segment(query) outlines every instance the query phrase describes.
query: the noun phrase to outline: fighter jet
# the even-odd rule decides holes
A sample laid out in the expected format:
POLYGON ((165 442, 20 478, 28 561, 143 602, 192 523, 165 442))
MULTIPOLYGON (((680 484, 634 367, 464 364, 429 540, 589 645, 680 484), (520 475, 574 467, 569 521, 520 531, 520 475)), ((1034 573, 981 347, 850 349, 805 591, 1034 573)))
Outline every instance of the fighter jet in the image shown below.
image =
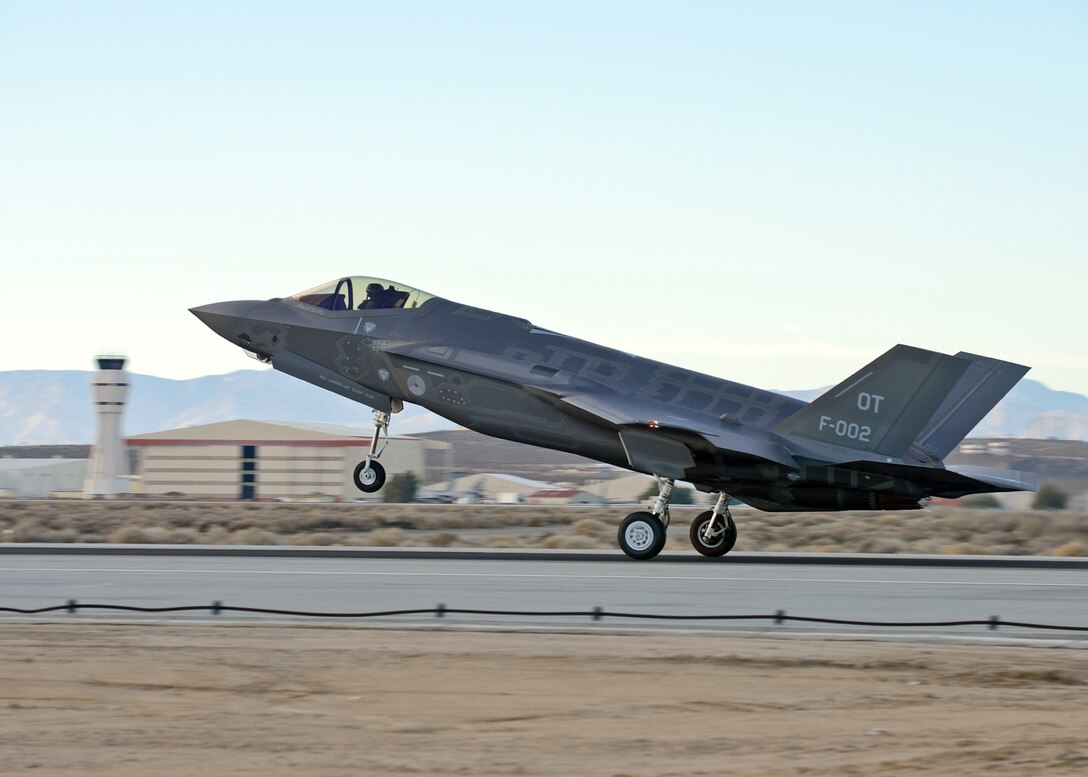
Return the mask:
POLYGON ((215 332, 276 369, 371 407, 376 427, 369 451, 353 472, 356 486, 368 494, 381 489, 386 475, 378 460, 387 443, 390 420, 409 401, 461 425, 491 436, 572 453, 656 477, 660 492, 651 508, 629 514, 618 527, 618 545, 631 559, 652 559, 665 547, 670 495, 677 480, 718 496, 715 505, 692 522, 688 537, 697 551, 712 558, 728 553, 735 545, 738 529, 728 508, 730 497, 769 511, 904 510, 921 508, 930 497, 955 498, 974 493, 1034 490, 1033 478, 1019 472, 947 465, 943 459, 1029 369, 1020 365, 963 352, 951 356, 903 344, 894 347, 810 403, 637 356, 541 328, 524 319, 455 302, 398 282, 350 275, 281 299, 216 303, 190 309, 215 332))

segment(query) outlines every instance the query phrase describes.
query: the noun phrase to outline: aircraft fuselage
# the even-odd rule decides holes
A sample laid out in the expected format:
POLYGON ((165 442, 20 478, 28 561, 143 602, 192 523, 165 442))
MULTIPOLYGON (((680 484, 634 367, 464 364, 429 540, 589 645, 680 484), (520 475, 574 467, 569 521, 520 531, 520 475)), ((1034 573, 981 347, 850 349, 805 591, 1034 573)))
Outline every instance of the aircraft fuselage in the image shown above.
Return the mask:
POLYGON ((620 524, 618 544, 631 558, 650 559, 664 547, 672 483, 680 479, 719 496, 714 508, 695 518, 688 533, 694 547, 705 556, 721 556, 734 546, 738 532, 727 507, 730 496, 768 510, 917 509, 927 497, 1033 488, 1031 480, 1020 473, 944 466, 943 458, 1028 369, 1023 366, 962 352, 953 356, 899 344, 810 403, 641 357, 540 328, 523 319, 462 304, 380 279, 351 275, 284 299, 219 303, 191 311, 224 338, 281 371, 374 408, 376 429, 369 453, 353 473, 356 485, 366 493, 380 489, 386 475, 378 460, 381 434, 405 402, 415 403, 462 426, 492 436, 576 454, 657 477, 660 492, 651 512, 633 512, 620 524))

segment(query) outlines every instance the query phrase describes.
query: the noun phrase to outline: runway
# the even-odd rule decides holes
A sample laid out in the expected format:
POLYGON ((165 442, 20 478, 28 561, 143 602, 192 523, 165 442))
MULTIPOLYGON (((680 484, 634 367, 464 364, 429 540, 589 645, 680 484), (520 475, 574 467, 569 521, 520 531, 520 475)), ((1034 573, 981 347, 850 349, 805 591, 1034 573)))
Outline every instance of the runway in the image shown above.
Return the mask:
MULTIPOLYGON (((933 621, 985 619, 995 615, 1004 620, 1088 627, 1088 569, 1077 563, 1015 569, 998 565, 935 566, 917 558, 914 565, 884 565, 877 560, 855 557, 811 563, 769 563, 753 553, 731 563, 694 563, 689 556, 662 557, 651 563, 616 563, 588 554, 490 554, 446 557, 425 551, 366 554, 362 557, 322 556, 285 557, 247 548, 251 555, 202 555, 198 549, 174 549, 172 555, 120 554, 98 547, 96 554, 0 551, 0 606, 27 608, 77 602, 158 607, 221 603, 228 605, 329 612, 347 612, 436 607, 534 611, 629 612, 689 615, 777 613, 870 621, 933 621)), ((633 625, 657 628, 769 632, 876 633, 1088 639, 1088 634, 1005 628, 995 632, 984 626, 900 629, 745 621, 735 622, 691 621, 648 622, 617 618, 450 615, 440 622, 432 615, 386 617, 381 623, 458 624, 608 628, 633 625)), ((108 618, 133 619, 163 616, 109 614, 108 618)), ((202 613, 170 618, 206 620, 215 616, 202 613)), ((49 616, 66 619, 101 617, 82 614, 49 616)), ((266 616, 233 616, 229 618, 255 619, 266 616)))

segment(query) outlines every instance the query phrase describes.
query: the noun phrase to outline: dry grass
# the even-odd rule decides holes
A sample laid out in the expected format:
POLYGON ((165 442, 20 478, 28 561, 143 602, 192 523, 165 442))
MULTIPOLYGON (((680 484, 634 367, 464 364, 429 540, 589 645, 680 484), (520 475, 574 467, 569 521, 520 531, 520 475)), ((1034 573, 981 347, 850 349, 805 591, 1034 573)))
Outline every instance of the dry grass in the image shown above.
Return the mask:
MULTIPOLYGON (((325 504, 170 502, 66 502, 0 501, 0 531, 7 540, 18 542, 101 542, 122 543, 485 547, 615 548, 615 526, 632 508, 617 506, 570 506, 325 504)), ((932 553, 1088 556, 1088 515, 1068 511, 1010 512, 990 509, 936 508, 910 512, 770 513, 738 508, 734 514, 741 529, 737 550, 884 553, 932 553)), ((702 508, 674 507, 668 549, 688 549, 687 525, 702 508)))

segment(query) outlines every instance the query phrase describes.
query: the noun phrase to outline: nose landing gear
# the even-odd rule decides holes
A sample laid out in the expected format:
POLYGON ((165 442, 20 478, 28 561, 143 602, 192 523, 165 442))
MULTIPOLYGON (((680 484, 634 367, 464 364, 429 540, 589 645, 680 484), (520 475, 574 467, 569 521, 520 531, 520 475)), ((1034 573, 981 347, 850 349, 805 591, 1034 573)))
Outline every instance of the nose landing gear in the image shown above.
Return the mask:
POLYGON ((366 493, 373 493, 379 491, 385 483, 386 475, 384 468, 377 460, 388 443, 388 430, 390 415, 382 411, 374 410, 374 416, 375 430, 372 438, 369 452, 364 460, 357 465, 353 474, 354 483, 358 489, 366 493), (385 435, 384 441, 380 438, 385 435))

